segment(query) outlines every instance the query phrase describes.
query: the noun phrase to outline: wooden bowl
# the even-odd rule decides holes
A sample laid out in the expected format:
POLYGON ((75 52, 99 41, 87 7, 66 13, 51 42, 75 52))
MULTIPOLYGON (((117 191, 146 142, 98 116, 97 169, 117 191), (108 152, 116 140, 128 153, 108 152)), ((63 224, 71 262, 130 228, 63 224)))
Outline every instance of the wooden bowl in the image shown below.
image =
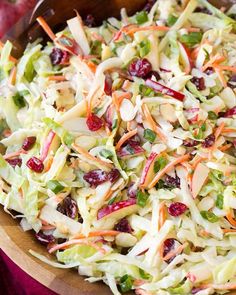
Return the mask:
MULTIPOLYGON (((93 295, 95 294, 108 295, 112 294, 108 287, 102 283, 97 283, 91 284, 84 281, 84 277, 79 276, 76 270, 66 270, 54 268, 36 259, 29 254, 29 248, 50 258, 45 248, 36 241, 32 232, 23 232, 19 225, 19 220, 12 219, 12 217, 4 212, 0 207, 0 247, 18 266, 32 277, 47 287, 59 294, 64 295, 93 295)), ((122 0, 71 0, 70 2, 74 3, 74 7, 83 15, 90 13, 94 15, 100 21, 110 16, 118 16, 122 7, 126 7, 129 13, 133 13, 143 6, 146 0, 134 0, 130 1, 122 0)), ((29 27, 29 21, 32 14, 28 14, 24 19, 21 19, 13 29, 5 36, 5 40, 9 39, 13 40, 16 47, 16 53, 19 55, 30 38, 34 39, 38 33, 38 29, 35 35, 34 24, 34 19, 29 27)), ((59 23, 64 23, 68 18, 73 17, 74 13, 72 9, 68 7, 67 1, 61 1, 49 0, 44 3, 48 9, 50 5, 55 6, 55 2, 57 2, 54 15, 49 16, 47 20, 53 28, 58 27, 59 23)), ((217 1, 219 0, 212 1, 216 5, 223 5, 228 6, 236 1, 235 0, 227 1, 228 0, 217 1)), ((41 30, 40 34, 44 34, 41 30)), ((235 292, 230 294, 236 294, 235 292)))

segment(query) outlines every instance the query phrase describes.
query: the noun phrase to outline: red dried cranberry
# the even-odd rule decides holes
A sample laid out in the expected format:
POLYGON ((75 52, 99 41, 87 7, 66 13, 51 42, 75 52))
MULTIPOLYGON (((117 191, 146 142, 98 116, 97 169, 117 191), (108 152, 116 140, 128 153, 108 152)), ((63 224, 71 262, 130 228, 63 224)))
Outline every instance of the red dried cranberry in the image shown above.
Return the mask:
POLYGON ((33 171, 37 173, 41 173, 44 169, 44 165, 42 161, 36 157, 33 157, 29 159, 26 164, 28 168, 29 168, 33 171))
POLYGON ((88 117, 86 121, 86 123, 90 131, 96 131, 102 128, 104 123, 103 120, 96 115, 92 113, 88 116, 88 117))
POLYGON ((145 78, 149 73, 152 69, 152 67, 150 63, 147 59, 143 58, 145 59, 138 59, 132 62, 129 66, 129 74, 132 76, 140 77, 141 78, 145 78))
POLYGON ((133 183, 128 187, 127 192, 127 196, 130 198, 136 198, 137 193, 137 189, 134 185, 134 183, 133 183))
POLYGON ((183 214, 188 208, 186 205, 180 202, 176 202, 172 203, 168 208, 168 211, 171 216, 177 217, 183 214))
POLYGON ((33 136, 29 137, 25 138, 25 139, 22 145, 22 149, 26 151, 29 151, 34 145, 36 141, 36 137, 33 136))
POLYGON ((203 149, 204 148, 208 148, 214 145, 215 141, 215 135, 213 134, 209 134, 211 135, 207 136, 202 144, 203 149))
POLYGON ((112 94, 112 83, 113 83, 112 79, 110 75, 106 75, 105 79, 104 90, 105 94, 109 96, 113 95, 112 94))
POLYGON ((58 204, 57 208, 57 212, 58 211, 63 214, 73 219, 75 219, 77 217, 78 213, 78 207, 76 201, 74 200, 69 196, 67 196, 62 202, 58 204))
POLYGON ((193 77, 191 80, 191 81, 196 87, 199 91, 201 91, 205 89, 206 88, 205 83, 205 81, 203 77, 199 78, 197 77, 193 77))
POLYGON ((206 74, 209 75, 213 74, 214 73, 214 69, 212 67, 208 67, 205 71, 206 74))
POLYGON ((175 239, 171 238, 167 239, 164 241, 163 253, 163 257, 165 257, 170 251, 174 249, 175 243, 175 239))
POLYGON ((232 88, 236 88, 236 75, 232 75, 230 79, 228 80, 227 85, 232 88))
POLYGON ((140 145, 140 143, 136 142, 136 145, 135 142, 132 142, 128 144, 123 147, 118 151, 117 152, 118 157, 122 158, 123 157, 134 155, 140 154, 144 152, 145 151, 140 145))
POLYGON ((51 53, 50 54, 50 58, 53 65, 65 64, 66 63, 69 61, 69 53, 66 51, 59 48, 54 47, 51 53))
POLYGON ((119 170, 117 169, 113 169, 108 173, 107 177, 109 181, 113 183, 119 178, 120 174, 119 170))
POLYGON ((152 8, 156 1, 154 0, 148 0, 143 10, 147 12, 150 12, 151 8, 152 8))
POLYGON ((147 79, 151 79, 153 75, 155 77, 157 81, 161 79, 160 74, 156 71, 150 71, 146 77, 144 78, 147 79))
POLYGON ((94 19, 93 15, 89 14, 85 17, 87 18, 84 20, 84 24, 87 26, 91 28, 92 27, 96 26, 95 17, 94 19))
POLYGON ((187 139, 189 140, 184 140, 183 143, 184 146, 187 147, 193 147, 197 145, 198 145, 198 141, 191 139, 187 139))
POLYGON ((224 117, 231 117, 235 115, 236 115, 236 106, 232 108, 223 113, 219 114, 222 115, 224 117))
POLYGON ((15 158, 13 159, 7 159, 6 161, 14 168, 17 166, 21 167, 22 163, 22 159, 20 158, 15 158))
POLYGON ((105 171, 98 169, 94 170, 93 170, 85 174, 84 175, 83 179, 91 185, 91 186, 95 186, 95 187, 107 181, 108 179, 107 173, 105 171))
POLYGON ((180 188, 180 179, 176 174, 176 177, 172 177, 168 175, 166 175, 165 180, 165 185, 167 185, 169 187, 180 188))
POLYGON ((47 235, 42 232, 39 232, 35 234, 36 239, 42 244, 45 245, 49 245, 47 244, 55 242, 55 238, 54 236, 50 234, 51 235, 47 235))
POLYGON ((132 229, 127 219, 125 218, 124 218, 120 220, 114 227, 115 230, 121 232, 132 233, 132 229))

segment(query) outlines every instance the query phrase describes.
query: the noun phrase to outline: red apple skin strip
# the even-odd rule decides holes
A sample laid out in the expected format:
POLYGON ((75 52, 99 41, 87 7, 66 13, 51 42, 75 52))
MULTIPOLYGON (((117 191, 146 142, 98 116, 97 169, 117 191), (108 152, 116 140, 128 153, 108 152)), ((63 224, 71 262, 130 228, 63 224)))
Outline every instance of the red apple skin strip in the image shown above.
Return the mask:
POLYGON ((149 189, 153 188, 156 184, 161 178, 162 177, 168 172, 172 170, 175 166, 183 162, 188 160, 189 157, 189 153, 178 158, 171 162, 164 168, 156 174, 156 175, 152 181, 149 185, 148 187, 149 189))

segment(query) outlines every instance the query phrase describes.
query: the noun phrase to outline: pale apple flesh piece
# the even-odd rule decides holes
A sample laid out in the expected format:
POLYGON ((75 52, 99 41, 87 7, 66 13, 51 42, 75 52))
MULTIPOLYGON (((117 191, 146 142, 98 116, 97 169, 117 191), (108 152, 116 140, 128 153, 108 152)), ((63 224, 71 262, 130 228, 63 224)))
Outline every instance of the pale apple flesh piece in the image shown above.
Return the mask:
POLYGON ((193 198, 196 198, 199 193, 200 192, 208 177, 210 170, 208 167, 201 163, 199 163, 196 168, 193 175, 191 185, 191 189, 193 198))
POLYGON ((172 123, 176 122, 177 121, 177 117, 175 113, 175 109, 171 104, 167 103, 160 106, 160 112, 164 119, 172 123))
POLYGON ((154 167, 155 161, 158 155, 156 152, 152 152, 148 158, 145 165, 144 169, 143 169, 140 181, 140 185, 144 187, 146 187, 151 181, 154 177, 155 173, 154 172, 154 167))

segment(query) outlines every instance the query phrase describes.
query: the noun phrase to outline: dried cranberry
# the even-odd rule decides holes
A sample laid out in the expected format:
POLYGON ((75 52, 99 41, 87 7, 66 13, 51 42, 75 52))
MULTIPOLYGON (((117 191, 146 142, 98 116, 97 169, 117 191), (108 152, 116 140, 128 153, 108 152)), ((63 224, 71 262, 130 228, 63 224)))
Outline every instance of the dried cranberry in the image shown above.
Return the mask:
POLYGON ((230 79, 228 80, 227 85, 232 88, 236 88, 236 75, 232 75, 230 79))
POLYGON ((95 186, 95 187, 107 181, 108 179, 107 173, 105 171, 98 169, 94 170, 93 170, 85 174, 84 175, 83 179, 91 185, 91 186, 95 186))
POLYGON ((176 202, 172 203, 168 208, 168 211, 171 216, 177 217, 181 215, 186 211, 188 207, 184 204, 180 202, 176 202))
POLYGON ((49 245, 47 244, 55 242, 55 240, 54 236, 50 234, 51 235, 47 235, 42 232, 39 232, 35 234, 36 239, 42 244, 45 245, 49 245))
POLYGON ((102 128, 104 123, 103 120, 96 115, 92 113, 88 116, 88 117, 86 121, 86 123, 90 131, 96 131, 102 128))
POLYGON ((93 15, 89 14, 85 17, 87 18, 84 20, 84 24, 87 26, 91 28, 92 27, 96 26, 95 17, 94 19, 93 15))
POLYGON ((172 177, 168 175, 166 175, 165 180, 165 185, 167 185, 169 187, 173 187, 180 188, 180 179, 176 174, 176 177, 172 177))
POLYGON ((113 95, 112 94, 112 79, 110 75, 106 75, 105 79, 104 90, 105 94, 109 96, 113 95))
POLYGON ((33 171, 37 173, 41 173, 44 169, 44 165, 42 161, 36 157, 33 157, 29 159, 26 164, 28 168, 29 168, 33 171))
POLYGON ((113 183, 119 178, 120 174, 119 170, 117 169, 113 169, 108 173, 107 177, 109 181, 113 183))
POLYGON ((209 75, 213 74, 214 73, 214 69, 212 67, 208 67, 205 71, 206 74, 209 75))
POLYGON ((157 81, 161 79, 160 74, 156 71, 150 71, 146 77, 144 78, 147 79, 151 79, 153 75, 155 77, 157 81))
POLYGON ((57 208, 57 212, 58 211, 63 214, 73 219, 75 219, 77 217, 78 213, 78 207, 76 201, 74 200, 69 196, 67 196, 62 202, 58 204, 57 208))
POLYGON ((208 148, 214 145, 215 141, 215 135, 213 134, 209 134, 211 135, 207 136, 202 144, 202 147, 207 148, 208 148))
POLYGON ((194 12, 207 14, 211 15, 212 13, 205 7, 197 7, 194 12))
POLYGON ((165 257, 170 251, 174 249, 175 243, 175 239, 171 238, 167 239, 164 241, 163 253, 163 257, 165 257))
POLYGON ((198 145, 198 141, 191 139, 187 139, 189 140, 184 140, 183 143, 184 146, 187 147, 193 147, 197 145, 198 145))
POLYGON ((150 12, 151 8, 152 8, 156 1, 154 0, 148 0, 143 10, 147 12, 150 12))
POLYGON ((69 61, 69 53, 67 51, 63 50, 62 50, 59 48, 54 47, 51 53, 50 54, 50 58, 53 65, 65 64, 66 63, 69 61))
POLYGON ((141 144, 137 142, 135 143, 136 142, 132 142, 128 144, 123 147, 118 151, 117 152, 118 157, 122 158, 123 157, 134 155, 140 154, 144 152, 145 150, 139 145, 141 144))
POLYGON ((232 108, 223 113, 220 114, 220 117, 222 115, 224 117, 231 117, 235 115, 236 115, 236 106, 232 108))
POLYGON ((25 138, 25 139, 22 145, 22 149, 26 151, 29 151, 34 145, 36 141, 36 137, 33 136, 29 137, 25 138))
POLYGON ((132 229, 127 219, 125 218, 124 218, 120 220, 114 227, 115 230, 121 232, 132 233, 132 229))
POLYGON ((206 88, 205 83, 205 81, 203 77, 199 78, 197 77, 193 77, 191 80, 191 81, 196 87, 199 91, 201 91, 205 89, 206 88))
POLYGON ((137 193, 137 189, 133 183, 128 187, 127 192, 127 196, 130 198, 136 198, 137 193))
POLYGON ((7 159, 6 161, 14 168, 17 166, 21 167, 22 163, 22 159, 20 158, 15 158, 13 159, 7 159))
POLYGON ((150 63, 147 59, 143 58, 145 59, 138 59, 132 62, 129 66, 129 74, 132 76, 140 77, 141 78, 145 78, 149 73, 152 69, 152 67, 150 63))

